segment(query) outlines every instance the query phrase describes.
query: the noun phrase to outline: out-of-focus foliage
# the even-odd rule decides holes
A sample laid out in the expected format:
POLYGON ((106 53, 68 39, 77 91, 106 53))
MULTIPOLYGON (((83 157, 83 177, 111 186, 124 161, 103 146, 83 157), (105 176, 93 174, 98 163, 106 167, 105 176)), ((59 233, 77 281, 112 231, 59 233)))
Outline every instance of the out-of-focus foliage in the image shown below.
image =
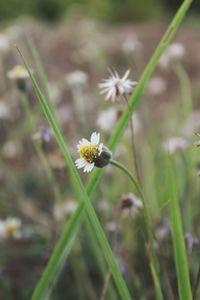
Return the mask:
MULTIPOLYGON (((6 1, 0 1, 0 21, 5 21, 25 15, 29 15, 49 21, 57 21, 63 18, 64 16, 74 14, 81 14, 88 15, 110 21, 118 21, 141 20, 163 15, 177 8, 183 2, 180 0, 139 0, 88 0, 27 0, 8 0, 6 1)), ((200 2, 196 1, 193 5, 193 12, 200 12, 200 2)))

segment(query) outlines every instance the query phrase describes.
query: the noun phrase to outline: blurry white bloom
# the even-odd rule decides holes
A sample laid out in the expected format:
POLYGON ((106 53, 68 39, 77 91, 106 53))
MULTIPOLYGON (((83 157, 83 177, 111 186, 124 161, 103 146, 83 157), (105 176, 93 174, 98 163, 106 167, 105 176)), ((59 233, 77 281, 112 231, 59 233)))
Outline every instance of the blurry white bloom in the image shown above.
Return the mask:
POLYGON ((98 202, 98 207, 101 212, 108 212, 110 210, 110 206, 108 202, 109 201, 103 200, 102 200, 98 202))
POLYGON ((50 141, 52 137, 52 129, 47 127, 48 128, 43 128, 39 131, 34 134, 33 137, 34 140, 41 140, 41 141, 46 143, 50 142, 50 141))
POLYGON ((29 78, 29 76, 28 72, 24 67, 20 65, 16 65, 13 69, 7 72, 7 76, 9 79, 16 80, 24 80, 29 78))
POLYGON ((65 78, 69 86, 83 85, 83 86, 87 84, 88 79, 88 75, 84 72, 80 70, 78 70, 73 72, 72 72, 68 74, 67 74, 65 78))
POLYGON ((106 110, 101 111, 98 116, 97 121, 97 125, 100 129, 102 131, 107 133, 111 133, 113 130, 116 124, 117 120, 119 116, 119 110, 118 110, 114 107, 112 107, 106 110))
POLYGON ((136 217, 140 212, 143 207, 143 204, 140 198, 138 198, 135 194, 131 193, 126 194, 128 195, 122 195, 121 199, 120 200, 120 205, 123 212, 123 216, 126 217, 127 215, 131 215, 132 217, 136 217))
POLYGON ((0 238, 9 238, 20 239, 22 237, 21 224, 21 220, 19 218, 9 217, 5 220, 6 221, 0 220, 0 238))
POLYGON ((188 254, 192 254, 193 248, 197 245, 199 244, 199 239, 195 236, 189 233, 186 233, 184 237, 185 239, 186 246, 188 253, 188 254))
POLYGON ((111 222, 108 222, 107 226, 107 230, 110 232, 116 232, 118 228, 118 224, 114 221, 109 221, 111 222))
POLYGON ((0 120, 5 120, 9 118, 10 114, 10 112, 8 106, 5 102, 0 100, 0 120))
POLYGON ((122 50, 126 53, 129 53, 134 52, 141 49, 142 48, 142 44, 138 39, 130 38, 132 39, 127 39, 123 42, 122 46, 122 50))
POLYGON ((0 34, 0 52, 5 52, 9 50, 9 45, 10 47, 8 39, 6 36, 7 35, 2 34, 0 34))
POLYGON ((12 140, 8 140, 3 146, 2 150, 3 154, 6 159, 14 159, 19 156, 22 152, 22 147, 20 143, 12 140))
POLYGON ((200 130, 200 111, 198 110, 191 112, 187 120, 183 125, 181 129, 181 135, 183 135, 188 138, 191 138, 194 134, 195 132, 199 132, 200 130))
POLYGON ((99 93, 104 94, 105 92, 106 96, 105 100, 109 100, 110 99, 114 102, 117 96, 122 95, 128 94, 132 92, 133 88, 133 87, 137 85, 137 83, 136 81, 132 81, 128 79, 127 79, 129 75, 130 71, 131 70, 127 70, 123 77, 121 79, 116 71, 113 71, 109 70, 109 71, 111 75, 108 79, 104 79, 103 81, 104 82, 99 84, 99 87, 101 91, 102 92, 99 93))
POLYGON ((170 223, 166 219, 162 219, 162 221, 161 219, 157 225, 156 224, 155 233, 154 231, 156 239, 160 241, 163 240, 164 240, 170 237, 171 231, 170 223))
POLYGON ((188 141, 185 139, 181 137, 178 137, 175 136, 171 137, 164 141, 163 145, 163 149, 167 152, 171 153, 169 154, 173 154, 177 151, 185 150, 188 146, 188 141))
POLYGON ((95 165, 95 161, 100 155, 102 151, 103 146, 102 142, 101 144, 99 144, 100 138, 100 134, 95 132, 93 132, 91 136, 90 141, 84 138, 81 140, 80 140, 78 145, 77 145, 79 156, 80 154, 80 158, 75 161, 76 166, 79 170, 79 168, 84 168, 84 172, 91 172, 95 165))
POLYGON ((160 59, 159 62, 160 67, 164 68, 168 67, 170 63, 176 61, 180 60, 184 57, 185 53, 185 49, 183 45, 180 43, 174 43, 170 45, 169 46, 163 54, 160 59))
POLYGON ((68 217, 70 217, 76 209, 77 207, 77 203, 73 200, 68 200, 60 204, 55 204, 53 212, 55 217, 57 221, 61 220, 67 216, 68 217))
POLYGON ((149 93, 155 96, 159 95, 166 91, 167 85, 166 81, 163 78, 159 76, 154 76, 156 77, 152 77, 149 82, 148 85, 147 89, 149 93))
POLYGON ((53 82, 49 82, 48 85, 48 89, 50 96, 51 94, 51 99, 54 105, 58 104, 61 100, 61 88, 59 88, 58 84, 57 84, 53 82))

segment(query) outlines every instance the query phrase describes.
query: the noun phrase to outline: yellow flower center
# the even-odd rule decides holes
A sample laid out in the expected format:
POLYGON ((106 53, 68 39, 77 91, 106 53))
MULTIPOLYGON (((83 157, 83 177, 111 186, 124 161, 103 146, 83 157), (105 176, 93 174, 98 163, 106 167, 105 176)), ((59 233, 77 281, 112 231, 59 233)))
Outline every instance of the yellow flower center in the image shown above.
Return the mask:
POLYGON ((14 233, 16 229, 15 225, 13 224, 7 224, 5 228, 5 230, 8 236, 12 236, 14 233))
POLYGON ((13 70, 15 75, 18 76, 23 72, 24 72, 24 70, 23 66, 18 65, 16 66, 15 66, 13 70))
POLYGON ((88 163, 93 163, 94 161, 98 156, 99 151, 98 150, 97 146, 94 144, 88 144, 84 145, 81 145, 78 152, 79 152, 80 157, 84 158, 88 163))

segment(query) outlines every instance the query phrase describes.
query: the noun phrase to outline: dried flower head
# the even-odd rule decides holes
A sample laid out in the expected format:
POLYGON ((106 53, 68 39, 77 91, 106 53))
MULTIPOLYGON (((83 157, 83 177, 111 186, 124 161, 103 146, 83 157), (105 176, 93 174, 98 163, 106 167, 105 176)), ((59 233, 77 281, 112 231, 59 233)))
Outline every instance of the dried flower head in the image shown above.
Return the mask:
POLYGON ((95 132, 93 132, 91 136, 90 141, 84 138, 80 140, 78 146, 77 144, 78 151, 80 158, 75 161, 76 166, 79 170, 79 168, 84 168, 84 172, 91 172, 95 165, 97 167, 102 167, 106 166, 109 162, 111 157, 111 153, 101 142, 99 145, 100 138, 100 134, 95 132))
POLYGON ((120 78, 119 74, 115 71, 113 71, 109 69, 109 71, 111 75, 108 79, 104 79, 102 84, 101 82, 99 85, 101 92, 99 93, 104 94, 105 92, 106 96, 105 100, 109 100, 110 99, 114 102, 117 96, 121 95, 130 94, 135 86, 137 85, 137 82, 136 81, 132 81, 129 79, 128 78, 130 71, 131 70, 127 70, 122 78, 120 78))
POLYGON ((136 217, 140 212, 143 207, 143 204, 140 198, 138 198, 135 194, 131 193, 126 194, 128 195, 122 195, 120 199, 120 206, 125 216, 130 214, 132 217, 136 217))

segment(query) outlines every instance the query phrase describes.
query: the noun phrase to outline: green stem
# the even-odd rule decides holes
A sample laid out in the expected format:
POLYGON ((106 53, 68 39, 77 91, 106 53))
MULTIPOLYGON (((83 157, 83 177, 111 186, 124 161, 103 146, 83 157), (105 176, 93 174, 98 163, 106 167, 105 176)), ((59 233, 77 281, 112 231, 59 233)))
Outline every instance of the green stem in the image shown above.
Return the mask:
POLYGON ((162 293, 159 280, 157 268, 157 262, 154 250, 153 242, 152 225, 151 218, 149 214, 149 210, 145 198, 144 194, 140 185, 134 177, 132 173, 122 164, 117 161, 111 159, 109 164, 113 165, 118 168, 126 174, 129 178, 133 184, 137 192, 143 203, 144 209, 144 217, 146 226, 146 230, 149 242, 150 242, 150 251, 149 255, 150 263, 150 267, 156 291, 157 299, 163 299, 162 293))

